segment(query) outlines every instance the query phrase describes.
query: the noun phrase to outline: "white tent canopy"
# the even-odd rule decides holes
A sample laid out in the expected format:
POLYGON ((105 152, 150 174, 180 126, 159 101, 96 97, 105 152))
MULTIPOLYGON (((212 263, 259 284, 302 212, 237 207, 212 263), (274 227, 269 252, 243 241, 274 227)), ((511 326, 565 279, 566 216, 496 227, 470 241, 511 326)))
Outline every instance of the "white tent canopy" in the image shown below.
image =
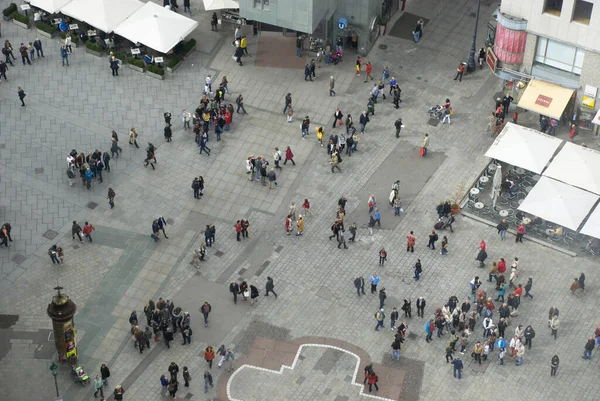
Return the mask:
POLYGON ((548 162, 552 157, 562 142, 562 140, 535 130, 509 123, 505 127, 495 140, 488 150, 485 155, 491 158, 496 159, 533 172, 537 174, 541 174, 548 162))
POLYGON ((227 9, 239 9, 239 0, 203 0, 204 6, 206 11, 214 10, 227 9))
POLYGON ((58 12, 63 7, 69 3, 74 0, 30 0, 30 5, 41 9, 49 13, 53 14, 58 12))
POLYGON ((597 195, 591 193, 563 183, 547 177, 542 177, 529 193, 518 209, 573 230, 577 230, 582 222, 599 198, 597 195))
POLYGON ((544 175, 574 186, 584 189, 600 195, 600 152, 593 149, 587 148, 568 142, 555 157, 552 162, 544 173, 544 175))
POLYGON ((581 230, 580 233, 594 237, 600 239, 600 206, 597 206, 593 212, 592 212, 587 221, 581 230))
POLYGON ((149 2, 139 9, 124 22, 115 29, 115 33, 135 43, 139 42, 153 49, 162 53, 166 53, 170 50, 194 30, 198 24, 198 22, 159 6, 155 3, 149 2))
POLYGON ((114 31, 116 27, 124 21, 145 4, 137 0, 73 0, 61 9, 62 13, 73 18, 86 23, 104 32, 109 33, 114 31))

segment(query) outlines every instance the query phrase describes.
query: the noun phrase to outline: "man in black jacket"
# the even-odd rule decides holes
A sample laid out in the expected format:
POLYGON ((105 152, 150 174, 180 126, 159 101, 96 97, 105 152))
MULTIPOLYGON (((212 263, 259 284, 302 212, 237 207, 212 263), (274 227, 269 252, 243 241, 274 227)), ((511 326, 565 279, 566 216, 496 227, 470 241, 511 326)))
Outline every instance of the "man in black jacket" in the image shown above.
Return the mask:
POLYGON ((274 290, 274 282, 272 278, 271 277, 267 277, 266 288, 266 292, 265 296, 269 296, 269 292, 271 292, 275 295, 276 299, 278 295, 277 294, 274 290))
POLYGON ((357 294, 360 298, 362 292, 363 295, 366 295, 364 289, 365 282, 363 277, 361 276, 359 277, 358 277, 354 280, 354 284, 357 291, 357 294))
POLYGON ((239 291, 239 286, 234 279, 230 284, 229 289, 229 291, 233 294, 234 304, 237 304, 237 298, 239 291))
POLYGON ((423 297, 419 297, 416 302, 417 312, 418 316, 422 318, 424 317, 424 309, 426 305, 426 302, 424 298, 423 297))

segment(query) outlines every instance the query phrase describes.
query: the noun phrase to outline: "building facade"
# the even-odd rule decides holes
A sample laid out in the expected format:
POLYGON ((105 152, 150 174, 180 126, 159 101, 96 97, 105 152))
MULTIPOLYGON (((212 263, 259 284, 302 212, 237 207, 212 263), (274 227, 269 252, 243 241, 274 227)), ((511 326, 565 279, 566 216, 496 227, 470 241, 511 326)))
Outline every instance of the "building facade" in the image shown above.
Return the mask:
POLYGON ((358 39, 357 48, 358 53, 366 54, 376 39, 376 34, 371 32, 379 29, 376 22, 378 17, 387 14, 388 19, 398 8, 399 0, 240 0, 240 16, 246 19, 297 32, 332 42, 337 36, 349 39, 353 36, 358 39), (347 20, 347 25, 340 29, 340 20, 347 20))
POLYGON ((588 118, 597 108, 595 104, 600 84, 600 41, 600 0, 502 0, 500 11, 498 15, 494 50, 503 68, 527 74, 537 79, 557 84, 578 91, 571 105, 571 113, 580 113, 582 119, 588 118))

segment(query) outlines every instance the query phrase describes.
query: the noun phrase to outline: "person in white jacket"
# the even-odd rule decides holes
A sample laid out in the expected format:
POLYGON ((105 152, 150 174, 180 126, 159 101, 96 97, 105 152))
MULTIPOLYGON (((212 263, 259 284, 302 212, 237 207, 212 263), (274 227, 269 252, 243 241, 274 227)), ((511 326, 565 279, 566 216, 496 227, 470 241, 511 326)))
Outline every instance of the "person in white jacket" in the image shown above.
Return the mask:
POLYGON ((485 319, 484 317, 482 324, 484 329, 483 336, 485 338, 486 338, 491 335, 491 331, 494 325, 492 319, 488 317, 486 317, 485 319))

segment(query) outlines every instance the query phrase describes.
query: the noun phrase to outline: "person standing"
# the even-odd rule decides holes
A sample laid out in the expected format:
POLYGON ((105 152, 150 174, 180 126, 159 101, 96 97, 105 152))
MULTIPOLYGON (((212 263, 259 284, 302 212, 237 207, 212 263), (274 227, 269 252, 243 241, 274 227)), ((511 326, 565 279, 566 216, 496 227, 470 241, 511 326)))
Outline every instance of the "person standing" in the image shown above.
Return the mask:
POLYGON ((266 292, 265 296, 269 296, 269 292, 271 292, 275 295, 276 299, 278 295, 277 294, 274 290, 274 283, 273 279, 269 276, 267 277, 266 288, 266 292))
POLYGON ((18 87, 18 96, 22 104, 22 107, 25 106, 24 99, 26 97, 26 93, 24 91, 21 87, 18 87))
POLYGON ((332 96, 336 95, 336 93, 334 89, 335 87, 335 80, 333 76, 330 76, 329 87, 329 95, 332 96))
POLYGON ((177 379, 172 377, 168 385, 168 389, 170 396, 174 398, 178 390, 179 383, 178 383, 177 379))
POLYGON ((104 364, 102 364, 100 368, 101 378, 103 382, 104 386, 104 387, 108 387, 108 380, 110 376, 110 371, 108 367, 104 364))
POLYGON ((371 76, 372 68, 372 64, 367 60, 365 65, 366 73, 365 79, 364 82, 366 83, 368 80, 369 77, 371 81, 372 80, 375 79, 371 76))
POLYGON ((392 352, 391 351, 392 356, 392 360, 396 360, 399 361, 400 359, 401 344, 399 339, 395 339, 393 343, 391 344, 392 352))
POLYGON ((332 129, 335 129, 338 124, 340 125, 344 122, 342 122, 343 114, 339 108, 336 108, 336 109, 333 116, 334 116, 334 120, 333 122, 332 129))
POLYGON ((45 58, 43 52, 43 48, 41 40, 39 38, 35 38, 37 39, 33 42, 34 49, 36 50, 38 58, 41 56, 43 58, 45 58))
POLYGON ((334 169, 337 169, 341 174, 341 170, 339 166, 339 165, 341 161, 340 159, 337 151, 334 151, 333 153, 332 151, 330 163, 331 165, 331 172, 334 173, 334 169))
POLYGON ((554 355, 551 360, 551 377, 556 375, 557 370, 559 366, 559 357, 556 355, 554 355))
POLYGON ((399 138, 400 136, 401 129, 403 125, 402 124, 402 120, 403 119, 399 118, 395 121, 394 125, 396 129, 396 138, 399 138))
POLYGON ((418 297, 416 304, 418 317, 424 318, 424 311, 426 304, 426 302, 424 298, 422 297, 418 297))
POLYGON ((507 219, 502 219, 502 220, 497 226, 498 233, 500 236, 501 240, 504 240, 506 236, 508 228, 508 224, 506 220, 507 219))
POLYGON ((399 313, 396 307, 393 307, 390 316, 390 321, 391 319, 390 326, 391 330, 394 330, 396 321, 398 321, 399 317, 399 313))
MULTIPOLYGON (((190 14, 190 18, 192 15, 190 5, 190 0, 183 0, 184 9, 184 13, 188 12, 190 14)), ((211 27, 212 25, 212 19, 211 21, 211 27)))
POLYGON ((369 279, 369 280, 371 284, 371 294, 373 294, 377 292, 377 285, 379 284, 380 280, 380 278, 377 273, 374 273, 369 279))
POLYGON ((123 399, 123 395, 125 391, 123 387, 119 385, 117 386, 116 386, 113 392, 114 400, 117 401, 122 401, 123 399))
POLYGON ((138 135, 134 127, 132 127, 129 132, 129 143, 133 145, 135 145, 136 148, 139 148, 139 146, 137 142, 137 139, 138 135))
POLYGON ((361 290, 362 290, 362 294, 365 295, 364 288, 364 279, 361 275, 361 277, 357 277, 354 281, 354 284, 357 291, 357 294, 360 298, 361 294, 361 290))
POLYGON ((110 68, 112 72, 112 76, 118 76, 119 62, 114 55, 113 57, 112 55, 110 62, 109 61, 110 68))
POLYGON ((107 199, 109 200, 109 204, 111 209, 114 208, 115 204, 114 203, 114 199, 116 195, 113 189, 111 188, 108 189, 107 199))
POLYGON ((210 305, 206 300, 200 309, 200 310, 203 315, 205 326, 206 327, 208 327, 208 317, 212 309, 211 305, 210 305))
POLYGON ((276 169, 282 170, 282 168, 280 166, 280 162, 282 158, 282 154, 278 147, 275 147, 275 151, 273 153, 275 168, 276 169))
POLYGON ((558 318, 558 315, 554 315, 550 321, 551 334, 554 336, 555 340, 557 339, 557 335, 559 326, 560 326, 560 322, 558 318))
POLYGON ((290 160, 295 167, 295 163, 293 159, 294 155, 289 145, 286 149, 285 152, 285 159, 283 164, 286 165, 286 164, 290 160))
POLYGON ((582 358, 584 359, 591 360, 592 358, 592 351, 594 350, 595 344, 595 340, 593 336, 589 336, 587 343, 585 344, 584 351, 582 358))
POLYGON ((452 360, 453 370, 453 376, 458 378, 460 380, 462 377, 463 362, 462 362, 461 358, 457 356, 457 357, 452 360))
POLYGON ((380 309, 382 309, 384 308, 385 300, 387 297, 386 290, 385 292, 385 287, 384 288, 383 286, 379 292, 380 309))
POLYGON ((228 366, 227 371, 230 372, 233 370, 233 361, 235 360, 235 356, 231 348, 228 348, 225 355, 225 361, 227 362, 228 366))
POLYGON ((65 66, 65 62, 68 67, 69 65, 69 55, 68 51, 65 47, 64 44, 62 47, 61 45, 60 53, 62 61, 62 66, 65 66))
POLYGON ((422 155, 422 157, 426 157, 427 155, 428 148, 430 143, 430 140, 428 134, 426 133, 421 143, 422 155))
POLYGON ((517 229, 517 233, 515 242, 524 242, 522 241, 524 234, 525 236, 526 229, 525 227, 522 223, 518 225, 517 229))
POLYGON ((297 227, 297 236, 303 235, 304 227, 304 217, 301 215, 300 214, 296 223, 297 227))
POLYGON ((414 252, 414 248, 416 241, 413 231, 410 231, 409 234, 406 235, 407 241, 407 252, 415 253, 414 252))
POLYGON ((438 236, 434 229, 429 235, 429 241, 427 247, 431 249, 431 250, 435 250, 435 243, 438 239, 438 236))
POLYGON ((338 249, 341 249, 342 244, 344 247, 344 249, 348 249, 348 248, 345 241, 344 230, 345 229, 341 228, 338 233, 338 249))
POLYGON ((168 387, 169 381, 164 374, 160 376, 161 391, 161 395, 165 396, 168 389, 168 387))
POLYGON ((370 120, 368 116, 366 111, 363 111, 359 118, 360 129, 360 133, 363 134, 365 130, 367 123, 371 121, 370 120))
POLYGON ((464 63, 461 62, 458 66, 457 69, 457 73, 454 79, 452 80, 459 80, 459 82, 462 82, 462 77, 465 71, 465 67, 464 63))
POLYGON ((76 238, 75 237, 76 234, 81 242, 83 242, 83 240, 81 236, 81 232, 83 231, 80 225, 75 221, 73 221, 72 228, 72 239, 76 238))
POLYGON ((236 239, 237 241, 241 241, 242 226, 240 220, 237 220, 236 225, 235 223, 236 239))
POLYGON ((385 262, 387 259, 387 254, 386 250, 382 247, 379 252, 379 266, 381 266, 383 267, 385 262))
POLYGON ((218 17, 215 11, 213 14, 211 20, 211 31, 213 31, 217 32, 218 30, 218 17))
POLYGON ((308 63, 307 63, 304 68, 304 80, 306 81, 310 80, 312 83, 313 79, 311 73, 311 69, 308 63))
POLYGON ((384 320, 385 318, 384 309, 382 308, 375 313, 375 317, 377 322, 375 329, 375 331, 379 331, 379 327, 384 327, 384 320))

